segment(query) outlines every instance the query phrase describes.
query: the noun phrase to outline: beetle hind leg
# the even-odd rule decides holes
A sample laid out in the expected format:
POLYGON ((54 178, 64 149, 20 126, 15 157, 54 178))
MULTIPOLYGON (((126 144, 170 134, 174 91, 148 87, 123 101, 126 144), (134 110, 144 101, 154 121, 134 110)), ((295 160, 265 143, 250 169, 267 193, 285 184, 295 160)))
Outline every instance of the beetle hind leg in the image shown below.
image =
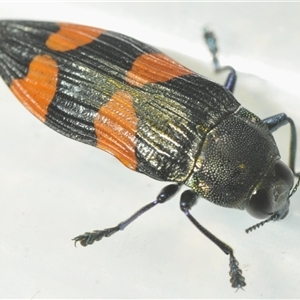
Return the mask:
POLYGON ((101 230, 96 230, 92 232, 87 232, 74 238, 73 240, 76 247, 77 241, 83 246, 91 245, 96 241, 100 241, 104 237, 109 237, 118 231, 123 230, 136 219, 141 215, 150 209, 158 204, 165 202, 174 196, 181 186, 181 184, 170 184, 162 189, 158 195, 155 201, 152 202, 143 207, 126 220, 117 225, 117 226, 101 230))
POLYGON ((233 253, 233 249, 229 246, 220 240, 200 224, 190 213, 191 208, 196 204, 198 196, 193 190, 187 190, 182 193, 180 203, 180 207, 181 209, 192 223, 210 240, 218 246, 225 254, 229 255, 229 262, 230 272, 229 270, 230 277, 230 281, 233 288, 243 288, 246 284, 245 279, 242 275, 242 271, 239 267, 239 264, 233 253))

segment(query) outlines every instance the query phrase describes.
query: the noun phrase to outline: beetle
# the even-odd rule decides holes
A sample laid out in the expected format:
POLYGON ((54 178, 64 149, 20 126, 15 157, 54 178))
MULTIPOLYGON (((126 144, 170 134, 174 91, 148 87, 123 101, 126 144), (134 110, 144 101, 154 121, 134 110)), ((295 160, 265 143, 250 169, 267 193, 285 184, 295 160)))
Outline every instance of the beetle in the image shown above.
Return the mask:
POLYGON ((122 230, 138 217, 153 207, 170 199, 184 185, 190 188, 181 194, 180 207, 189 220, 208 238, 229 256, 230 278, 232 288, 243 288, 246 283, 232 248, 220 240, 204 227, 191 215, 190 210, 200 197, 224 207, 245 210, 253 216, 265 220, 249 228, 248 232, 270 221, 284 219, 288 213, 291 195, 297 190, 299 179, 294 187, 294 177, 300 177, 295 171, 296 145, 296 130, 293 120, 283 113, 262 120, 246 109, 234 98, 233 93, 237 77, 234 69, 229 66, 221 67, 217 55, 216 39, 212 31, 204 30, 204 38, 213 57, 214 68, 218 72, 229 70, 229 74, 224 87, 186 68, 151 46, 119 33, 87 26, 66 23, 2 20, 0 24, 0 75, 14 94, 24 106, 47 126, 68 137, 99 148, 110 153, 130 169, 144 174, 158 180, 175 182, 163 188, 154 201, 143 207, 129 218, 114 227, 85 233, 74 238, 74 242, 86 246, 122 230), (272 132, 286 124, 291 126, 290 156, 289 167, 282 162, 272 132))

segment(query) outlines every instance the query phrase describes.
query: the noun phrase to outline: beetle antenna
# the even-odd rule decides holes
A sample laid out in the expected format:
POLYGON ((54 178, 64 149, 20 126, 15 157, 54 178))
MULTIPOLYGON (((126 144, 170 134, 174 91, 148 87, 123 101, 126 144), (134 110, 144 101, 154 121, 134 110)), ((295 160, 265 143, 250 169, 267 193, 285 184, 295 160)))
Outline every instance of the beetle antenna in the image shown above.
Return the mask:
POLYGON ((247 233, 248 233, 260 227, 269 222, 277 219, 278 218, 278 214, 276 213, 275 213, 272 215, 267 219, 259 223, 258 223, 253 226, 252 226, 245 230, 246 232, 247 233))
MULTIPOLYGON (((279 214, 275 213, 272 215, 267 219, 263 221, 252 226, 245 230, 246 232, 247 233, 248 233, 260 227, 269 222, 277 219, 279 214)), ((290 198, 297 190, 300 184, 300 174, 296 174, 294 175, 298 177, 298 180, 290 194, 288 198, 290 198)))

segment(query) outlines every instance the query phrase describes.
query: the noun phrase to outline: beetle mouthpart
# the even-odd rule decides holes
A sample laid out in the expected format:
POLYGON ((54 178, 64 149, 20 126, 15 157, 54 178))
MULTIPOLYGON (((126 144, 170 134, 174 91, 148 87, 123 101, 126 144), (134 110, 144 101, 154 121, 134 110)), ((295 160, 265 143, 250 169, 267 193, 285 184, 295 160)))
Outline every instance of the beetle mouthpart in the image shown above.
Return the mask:
POLYGON ((271 221, 275 221, 279 216, 278 213, 275 213, 272 215, 267 219, 261 222, 256 224, 257 225, 252 226, 245 230, 246 232, 247 233, 248 233, 258 228, 271 221))
POLYGON ((289 198, 296 192, 300 184, 300 174, 299 173, 294 175, 299 178, 298 179, 298 180, 291 192, 289 196, 289 198))

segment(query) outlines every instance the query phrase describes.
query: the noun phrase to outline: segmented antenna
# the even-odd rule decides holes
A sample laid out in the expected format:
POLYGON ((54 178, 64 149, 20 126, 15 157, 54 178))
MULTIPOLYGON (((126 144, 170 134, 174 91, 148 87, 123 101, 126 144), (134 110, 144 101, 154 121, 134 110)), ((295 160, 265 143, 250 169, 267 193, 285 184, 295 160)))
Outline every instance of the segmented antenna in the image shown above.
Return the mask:
POLYGON ((278 213, 275 213, 272 215, 267 219, 253 226, 252 226, 245 230, 246 232, 247 233, 248 233, 258 228, 271 221, 275 220, 279 217, 278 213))
MULTIPOLYGON (((245 230, 246 232, 247 233, 248 233, 258 228, 271 221, 275 220, 279 217, 278 213, 275 213, 272 215, 267 219, 253 226, 252 226, 245 230)), ((300 184, 300 174, 296 174, 294 175, 298 177, 298 180, 290 194, 288 198, 290 198, 297 190, 300 184)))

